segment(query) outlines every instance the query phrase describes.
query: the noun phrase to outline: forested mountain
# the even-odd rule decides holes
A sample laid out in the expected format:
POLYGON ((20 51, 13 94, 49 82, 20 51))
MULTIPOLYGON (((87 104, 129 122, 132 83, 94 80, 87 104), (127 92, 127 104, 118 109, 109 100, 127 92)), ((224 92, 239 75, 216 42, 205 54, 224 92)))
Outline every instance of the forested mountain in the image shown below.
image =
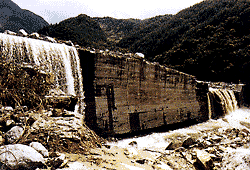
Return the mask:
POLYGON ((236 82, 240 80, 244 82, 248 81, 247 75, 250 71, 250 60, 248 59, 250 51, 250 0, 206 0, 181 11, 175 15, 163 15, 143 20, 135 19, 117 19, 108 17, 100 18, 92 18, 85 15, 80 15, 77 17, 68 19, 57 24, 46 27, 39 32, 41 33, 61 39, 70 40, 80 45, 93 47, 102 49, 109 48, 112 50, 120 50, 125 49, 125 51, 144 53, 147 59, 153 61, 157 61, 170 67, 197 76, 198 79, 202 80, 236 82))
POLYGON ((250 51, 250 1, 246 0, 208 0, 181 11, 165 23, 160 28, 153 30, 145 36, 138 40, 136 38, 144 28, 133 34, 129 37, 125 38, 118 43, 118 46, 128 48, 134 52, 143 52, 150 61, 155 57, 154 61, 157 61, 170 67, 195 75, 201 80, 222 81, 231 81, 238 82, 239 80, 248 81, 246 77, 250 70, 250 63, 248 58, 250 51))
POLYGON ((176 15, 179 19, 188 20, 190 24, 183 24, 175 28, 179 32, 171 31, 167 34, 165 39, 161 41, 162 45, 154 47, 159 50, 157 50, 158 55, 155 60, 182 71, 195 75, 200 79, 205 79, 213 81, 232 81, 237 82, 242 79, 244 82, 249 81, 247 75, 250 70, 250 63, 249 59, 250 49, 250 1, 244 0, 221 0, 219 1, 206 1, 183 11, 176 15))
POLYGON ((16 32, 17 32, 21 29, 23 29, 27 31, 29 33, 35 32, 44 27, 49 25, 43 18, 27 10, 22 9, 16 4, 10 0, 0 0, 0 32, 4 32, 6 30, 10 30, 16 32))
POLYGON ((47 26, 38 31, 38 33, 45 35, 46 35, 57 38, 63 40, 70 40, 74 43, 76 43, 82 46, 88 46, 99 47, 106 43, 106 39, 107 39, 105 34, 102 30, 97 22, 92 18, 84 14, 81 14, 76 17, 70 18, 60 22, 60 23, 47 26))
POLYGON ((107 36, 107 40, 111 42, 116 43, 120 41, 123 38, 130 35, 131 33, 132 31, 133 33, 134 28, 142 22, 142 20, 136 19, 116 19, 111 17, 107 17, 101 18, 96 17, 94 18, 93 18, 100 26, 106 35, 107 36))
POLYGON ((140 29, 145 28, 140 34, 137 39, 139 39, 143 37, 153 29, 161 27, 162 23, 166 22, 172 15, 159 16, 143 20, 137 19, 117 19, 109 17, 99 18, 98 17, 92 18, 86 15, 82 14, 81 15, 67 19, 57 24, 50 25, 45 27, 38 31, 39 33, 60 39, 73 41, 73 42, 83 46, 89 46, 102 49, 107 48, 114 50, 123 50, 122 47, 116 46, 117 43, 124 38, 129 37, 140 29))
MULTIPOLYGON (((151 18, 142 20, 138 19, 131 19, 133 18, 127 19, 117 19, 109 17, 99 18, 98 17, 94 18, 98 23, 104 32, 107 36, 107 40, 110 42, 114 43, 118 43, 127 37, 132 37, 132 42, 136 41, 135 40, 135 39, 139 39, 145 36, 153 30, 157 28, 159 28, 173 16, 171 15, 160 15, 162 16, 158 16, 151 18), (130 35, 137 35, 136 37, 130 35), (140 30, 140 32, 137 31, 140 30)), ((129 42, 126 42, 125 48, 129 46, 129 42)))

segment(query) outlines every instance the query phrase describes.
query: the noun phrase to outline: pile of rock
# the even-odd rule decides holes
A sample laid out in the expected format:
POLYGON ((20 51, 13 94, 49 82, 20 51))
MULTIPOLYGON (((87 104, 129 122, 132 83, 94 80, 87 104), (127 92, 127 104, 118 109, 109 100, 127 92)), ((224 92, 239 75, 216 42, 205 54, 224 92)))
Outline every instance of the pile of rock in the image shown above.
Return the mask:
POLYGON ((2 107, 0 110, 2 116, 0 118, 0 141, 2 146, 0 148, 0 162, 2 163, 1 167, 6 167, 12 169, 19 169, 20 167, 30 169, 47 166, 56 168, 64 166, 66 163, 65 156, 58 153, 84 153, 90 149, 101 145, 102 141, 100 138, 84 125, 82 115, 76 112, 68 111, 62 108, 51 108, 37 111, 33 110, 28 110, 27 106, 18 107, 14 109, 9 106, 7 107, 2 107))
POLYGON ((0 162, 1 169, 27 169, 46 168, 46 169, 51 168, 55 169, 58 168, 62 168, 66 166, 68 161, 65 157, 65 155, 61 153, 55 152, 48 152, 48 151, 41 143, 37 142, 32 142, 28 145, 18 144, 13 144, 1 146, 0 149, 1 154, 0 155, 0 162))
POLYGON ((165 151, 163 153, 156 161, 165 163, 172 168, 178 168, 182 165, 182 169, 221 169, 226 166, 224 158, 228 153, 228 151, 246 146, 250 143, 250 134, 249 130, 245 129, 239 129, 234 128, 230 129, 226 129, 221 132, 215 130, 207 132, 203 132, 198 138, 196 137, 184 136, 178 139, 172 139, 165 151))
POLYGON ((87 161, 82 163, 85 167, 89 167, 95 169, 101 168, 112 169, 130 169, 160 169, 176 169, 197 170, 236 169, 234 168, 243 169, 249 169, 250 161, 249 144, 250 146, 250 132, 248 128, 228 128, 217 128, 206 130, 198 130, 197 132, 187 133, 174 133, 166 136, 166 142, 164 146, 159 148, 156 146, 152 147, 148 146, 145 147, 141 146, 140 140, 136 140, 128 142, 126 148, 118 147, 112 142, 110 145, 106 145, 101 148, 97 148, 91 151, 87 156, 87 161))

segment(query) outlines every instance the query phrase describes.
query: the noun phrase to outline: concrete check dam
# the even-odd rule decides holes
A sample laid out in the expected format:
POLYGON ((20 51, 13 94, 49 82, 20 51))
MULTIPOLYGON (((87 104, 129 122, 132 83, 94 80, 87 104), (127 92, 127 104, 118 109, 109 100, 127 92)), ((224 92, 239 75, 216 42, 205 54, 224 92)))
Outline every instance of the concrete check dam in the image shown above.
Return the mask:
POLYGON ((101 134, 109 135, 129 133, 182 122, 192 120, 203 121, 209 119, 218 117, 234 110, 242 104, 242 90, 243 84, 234 84, 205 82, 196 80, 195 76, 191 75, 145 60, 141 55, 132 53, 124 54, 110 51, 92 50, 71 46, 56 42, 50 42, 36 38, 31 38, 20 36, 4 34, 0 34, 0 43, 1 53, 0 64, 1 70, 0 77, 0 103, 3 107, 9 105, 16 107, 19 105, 27 105, 29 108, 50 105, 67 109, 73 110, 83 115, 85 123, 92 129, 101 134), (31 92, 38 98, 29 98, 31 92), (18 96, 18 102, 13 96, 18 96))

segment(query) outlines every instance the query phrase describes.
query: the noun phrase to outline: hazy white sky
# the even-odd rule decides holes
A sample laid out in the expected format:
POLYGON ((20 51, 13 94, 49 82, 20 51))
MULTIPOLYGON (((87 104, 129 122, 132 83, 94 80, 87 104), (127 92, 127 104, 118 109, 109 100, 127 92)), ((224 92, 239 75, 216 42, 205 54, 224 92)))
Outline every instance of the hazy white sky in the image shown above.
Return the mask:
POLYGON ((47 22, 52 23, 58 23, 61 21, 70 17, 74 17, 80 14, 86 14, 92 17, 101 17, 108 16, 120 19, 123 18, 134 18, 143 19, 153 17, 158 15, 171 14, 175 14, 182 9, 189 7, 193 5, 202 1, 203 0, 152 0, 148 1, 144 0, 125 0, 121 1, 115 0, 11 0, 22 8, 27 9, 43 17, 47 22))

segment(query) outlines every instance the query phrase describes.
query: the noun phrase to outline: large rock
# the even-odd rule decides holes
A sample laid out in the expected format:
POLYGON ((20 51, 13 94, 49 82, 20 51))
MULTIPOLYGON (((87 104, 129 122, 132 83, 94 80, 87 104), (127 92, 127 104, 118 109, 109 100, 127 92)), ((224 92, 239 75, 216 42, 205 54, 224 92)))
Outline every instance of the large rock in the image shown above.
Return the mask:
POLYGON ((42 155, 39 153, 33 148, 25 145, 20 144, 17 144, 13 145, 7 145, 0 147, 0 162, 5 165, 3 166, 10 169, 33 169, 40 168, 44 166, 45 166, 45 161, 42 155))
POLYGON ((31 142, 29 146, 33 148, 45 157, 49 157, 49 152, 48 151, 41 143, 37 142, 31 142))
POLYGON ((213 162, 211 158, 209 153, 203 150, 195 150, 196 156, 196 162, 194 162, 198 165, 198 169, 210 170, 213 169, 213 162))
POLYGON ((9 106, 4 106, 6 107, 2 107, 0 110, 3 114, 4 113, 14 112, 14 111, 13 107, 9 106))
POLYGON ((182 147, 183 142, 178 140, 174 140, 170 143, 169 144, 166 148, 165 150, 174 150, 178 148, 182 147))
POLYGON ((197 143, 196 141, 197 140, 191 137, 188 137, 187 140, 186 138, 182 144, 183 147, 186 148, 187 148, 197 143))
POLYGON ((39 39, 40 37, 41 36, 37 33, 35 32, 31 34, 28 36, 31 38, 39 39))
POLYGON ((5 30, 4 34, 15 35, 16 35, 18 34, 14 32, 9 30, 5 30))
POLYGON ((6 139, 7 143, 11 144, 12 143, 13 143, 18 140, 19 140, 23 133, 24 129, 22 127, 18 126, 15 126, 11 128, 6 134, 6 139))
POLYGON ((49 152, 53 152, 56 151, 60 152, 79 153, 85 152, 85 147, 87 151, 88 149, 95 146, 99 143, 98 139, 102 139, 97 136, 92 135, 96 135, 86 127, 83 122, 82 117, 79 113, 75 113, 75 117, 47 117, 45 112, 41 117, 37 119, 37 121, 33 123, 30 129, 30 134, 24 142, 26 144, 30 144, 25 141, 36 141, 44 145, 49 152))
POLYGON ((26 37, 28 36, 28 34, 24 29, 20 29, 18 33, 18 35, 26 37))

